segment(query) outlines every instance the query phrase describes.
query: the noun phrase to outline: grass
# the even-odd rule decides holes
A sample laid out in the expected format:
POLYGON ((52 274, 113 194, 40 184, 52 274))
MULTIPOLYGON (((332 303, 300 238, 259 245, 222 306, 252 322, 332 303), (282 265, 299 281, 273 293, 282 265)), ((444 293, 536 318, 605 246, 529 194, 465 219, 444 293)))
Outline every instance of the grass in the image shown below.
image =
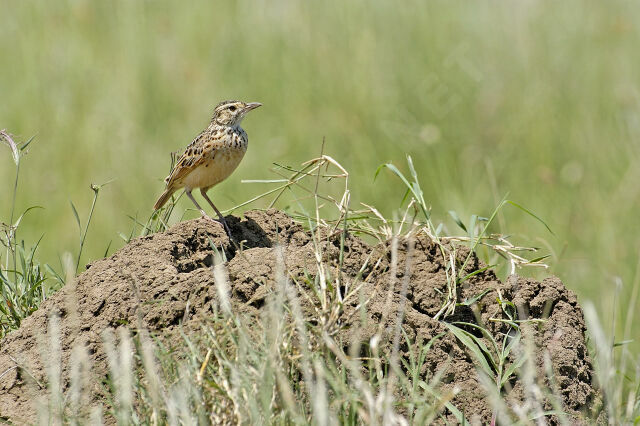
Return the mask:
POLYGON ((26 209, 16 218, 15 202, 20 176, 20 164, 26 150, 33 138, 21 144, 17 144, 9 133, 4 130, 0 130, 0 140, 10 148, 15 168, 15 174, 10 214, 8 223, 0 222, 2 233, 0 237, 0 242, 5 249, 4 261, 0 266, 0 294, 2 298, 0 302, 0 338, 4 336, 8 331, 19 327, 22 320, 36 310, 47 294, 43 286, 46 279, 44 272, 35 257, 41 238, 30 249, 25 246, 24 240, 20 240, 18 233, 21 223, 26 214, 37 207, 30 207, 26 209))
MULTIPOLYGON (((292 170, 285 180, 272 182, 278 191, 268 190, 261 196, 279 202, 295 204, 298 217, 313 232, 316 254, 316 269, 306 281, 290 281, 281 254, 275 271, 276 291, 269 297, 261 328, 256 328, 254 320, 234 315, 228 296, 229 286, 222 252, 212 268, 219 301, 212 316, 201 324, 201 332, 184 337, 183 349, 170 351, 152 338, 143 326, 141 312, 133 328, 106 329, 102 335, 110 373, 104 385, 105 401, 88 400, 90 367, 86 353, 78 346, 70 357, 70 388, 63 394, 59 319, 51 316, 47 338, 51 353, 46 360, 48 397, 38 403, 39 423, 99 423, 113 417, 120 424, 278 423, 283 424, 428 424, 440 418, 446 408, 459 423, 467 424, 473 414, 451 403, 459 389, 444 390, 440 371, 425 379, 421 372, 432 343, 445 334, 436 335, 430 342, 413 341, 403 329, 403 310, 397 311, 390 354, 378 352, 375 335, 363 358, 359 347, 344 348, 335 338, 341 309, 350 299, 361 297, 358 276, 354 282, 342 282, 340 275, 332 274, 320 241, 337 230, 364 235, 375 241, 393 240, 391 270, 397 270, 397 242, 423 234, 433 239, 446 263, 449 293, 443 295, 443 308, 438 314, 444 321, 461 305, 474 305, 474 300, 457 303, 455 287, 477 271, 463 272, 469 259, 456 263, 456 248, 465 245, 475 250, 481 245, 504 257, 502 263, 523 268, 539 265, 539 260, 522 262, 509 249, 509 238, 488 233, 492 218, 478 221, 472 233, 461 236, 448 236, 430 221, 432 216, 420 198, 420 180, 409 159, 410 181, 396 167, 385 166, 405 182, 410 191, 399 219, 388 220, 372 207, 352 211, 350 202, 349 173, 333 158, 325 154, 292 170), (303 316, 298 298, 304 298, 316 306, 311 317, 303 316), (411 353, 407 360, 398 356, 401 344, 411 353)), ((482 323, 442 322, 477 361, 478 372, 495 412, 492 422, 531 424, 551 414, 562 424, 570 424, 570 417, 563 411, 560 394, 550 366, 542 373, 533 365, 534 351, 521 327, 532 320, 520 321, 514 304, 500 298, 510 331, 495 336, 482 323), (520 406, 504 399, 504 386, 515 377, 525 382, 525 398, 520 406), (548 400, 555 407, 551 412, 541 409, 548 400), (483 338, 467 331, 476 328, 483 338), (539 387, 547 379, 549 387, 539 387)), ((604 393, 609 423, 635 423, 640 417, 640 376, 627 366, 637 363, 626 345, 615 345, 611 336, 607 336, 592 305, 587 305, 586 316, 590 326, 599 388, 604 393)), ((175 207, 171 202, 165 209, 152 215, 140 232, 144 235, 166 226, 175 207)), ((67 285, 74 285, 75 256, 68 254, 64 260, 67 285)), ((401 294, 406 294, 411 263, 407 262, 401 285, 401 294)), ((594 407, 593 420, 603 407, 594 407)), ((359 305, 362 312, 367 309, 366 300, 359 305)), ((30 281, 36 289, 41 284, 30 281)))
MULTIPOLYGON (((316 153, 322 139, 350 173, 351 205, 373 204, 382 218, 392 218, 407 188, 375 180, 373 171, 381 163, 403 165, 408 153, 421 180, 421 196, 437 235, 450 234, 461 225, 482 256, 494 263, 496 249, 512 259, 499 271, 505 276, 531 241, 549 252, 548 269, 528 273, 540 277, 553 272, 584 300, 593 299, 608 342, 621 343, 635 328, 640 260, 636 228, 638 166, 638 57, 634 54, 640 38, 639 5, 621 0, 586 5, 577 1, 482 5, 457 1, 407 2, 401 7, 384 1, 327 2, 306 4, 285 0, 275 4, 194 2, 189 8, 164 0, 152 3, 116 1, 108 5, 84 1, 40 2, 7 2, 0 17, 0 94, 0 128, 10 129, 21 142, 36 134, 37 149, 20 151, 20 164, 28 164, 28 175, 15 164, 15 148, 0 156, 0 217, 8 219, 3 270, 3 333, 13 327, 67 276, 60 264, 61 251, 76 252, 76 265, 113 252, 132 237, 162 229, 170 221, 171 211, 147 221, 169 163, 168 153, 184 147, 207 122, 211 108, 223 97, 262 101, 266 106, 245 121, 252 145, 237 174, 212 192, 218 205, 233 206, 262 193, 265 165, 275 162, 279 173, 316 153), (483 226, 506 194, 543 218, 555 235, 517 209, 497 209, 491 227, 483 226), (87 217, 79 246, 71 200, 78 206, 92 206, 95 194, 87 189, 91 183, 111 181, 100 193, 98 208, 76 209, 76 218, 87 217), (506 224, 520 231, 507 242, 494 240, 486 248, 480 230, 496 237, 505 233, 506 224), (45 264, 55 266, 45 273, 59 278, 43 281, 45 264), (18 216, 37 204, 45 208, 18 216), (623 321, 619 312, 631 312, 623 321), (20 175, 20 191, 14 184, 20 175)), ((611 349, 622 359, 639 350, 638 341, 611 349)), ((451 309, 458 273, 451 270, 450 293, 442 314, 451 309)), ((398 171, 410 177, 411 168, 399 166, 398 171)), ((265 207, 265 197, 248 206, 265 207)), ((521 258, 542 263, 543 259, 527 255, 521 258)))
MULTIPOLYGON (((548 272, 559 276, 584 299, 605 300, 617 276, 622 280, 625 297, 638 273, 638 242, 634 234, 638 174, 637 129, 633 118, 639 113, 637 87, 639 63, 634 52, 640 36, 636 23, 640 6, 622 0, 586 6, 576 0, 488 6, 457 1, 408 2, 401 7, 382 1, 329 2, 306 4, 285 0, 269 6, 246 1, 223 4, 200 1, 187 8, 165 0, 151 4, 119 0, 107 7, 87 1, 8 3, 0 20, 0 52, 6 65, 0 69, 0 127, 12 130, 22 140, 37 134, 39 149, 27 157, 32 172, 17 196, 17 206, 43 205, 46 213, 29 216, 24 238, 35 241, 43 228, 49 236, 39 249, 45 262, 56 265, 60 247, 69 250, 76 248, 75 222, 69 208, 69 199, 81 207, 91 204, 90 183, 114 180, 101 194, 101 206, 83 252, 85 261, 102 256, 109 243, 111 252, 123 244, 116 235, 131 230, 131 217, 147 217, 166 173, 170 152, 183 148, 207 123, 212 107, 223 98, 259 99, 265 106, 244 122, 252 144, 243 163, 231 179, 211 192, 217 203, 228 208, 262 191, 256 184, 242 185, 240 179, 262 179, 264 167, 272 163, 295 165, 317 153, 322 138, 350 172, 356 200, 375 205, 389 218, 402 197, 394 186, 376 185, 372 172, 380 163, 402 164, 409 153, 422 180, 424 196, 448 228, 456 226, 445 213, 452 208, 463 217, 487 216, 506 193, 543 217, 557 235, 544 234, 543 227, 507 210, 498 216, 495 229, 502 231, 506 220, 519 230, 515 243, 539 238, 535 245, 547 248, 553 259, 548 272)), ((13 176, 9 157, 0 156, 0 179, 5 182, 13 176)), ((599 306, 600 312, 610 318, 609 308, 599 306)))

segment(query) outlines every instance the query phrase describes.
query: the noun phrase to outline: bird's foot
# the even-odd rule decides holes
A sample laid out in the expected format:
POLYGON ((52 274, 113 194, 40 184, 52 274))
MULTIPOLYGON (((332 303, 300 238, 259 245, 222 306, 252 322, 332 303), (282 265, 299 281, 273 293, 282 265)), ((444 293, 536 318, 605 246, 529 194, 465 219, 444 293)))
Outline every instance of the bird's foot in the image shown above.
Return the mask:
POLYGON ((233 237, 231 233, 231 231, 226 221, 222 216, 218 221, 222 224, 230 239, 233 239, 233 237))
POLYGON ((231 232, 231 231, 226 221, 223 217, 218 218, 220 219, 215 219, 205 214, 201 216, 203 219, 222 224, 229 238, 233 238, 231 232))

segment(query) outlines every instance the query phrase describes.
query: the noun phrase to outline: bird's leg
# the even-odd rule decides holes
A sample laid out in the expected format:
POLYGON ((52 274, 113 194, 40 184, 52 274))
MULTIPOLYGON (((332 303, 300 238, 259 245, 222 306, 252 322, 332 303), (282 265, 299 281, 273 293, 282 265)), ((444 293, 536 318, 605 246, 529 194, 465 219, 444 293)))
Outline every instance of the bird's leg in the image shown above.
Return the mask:
POLYGON ((215 211, 229 236, 231 236, 231 232, 224 217, 216 207, 208 196, 205 189, 201 188, 200 190, 201 194, 205 200, 209 203, 214 210, 215 211))
POLYGON ((197 202, 192 195, 191 190, 185 189, 185 192, 189 198, 194 204, 197 208, 201 214, 203 218, 206 218, 211 219, 207 214, 197 202))

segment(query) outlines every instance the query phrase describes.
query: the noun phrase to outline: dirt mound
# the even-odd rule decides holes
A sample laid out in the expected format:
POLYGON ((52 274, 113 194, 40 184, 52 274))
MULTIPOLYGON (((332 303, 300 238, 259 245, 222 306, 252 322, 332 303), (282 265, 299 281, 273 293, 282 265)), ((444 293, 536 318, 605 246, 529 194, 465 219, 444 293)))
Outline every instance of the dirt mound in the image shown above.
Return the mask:
MULTIPOLYGON (((370 246, 352 235, 330 234, 319 243, 289 217, 276 210, 246 212, 244 219, 228 218, 235 240, 242 241, 241 250, 232 245, 220 225, 203 220, 181 222, 165 232, 135 240, 112 256, 92 263, 78 278, 75 287, 67 286, 43 303, 38 311, 24 321, 20 329, 9 334, 0 344, 0 416, 18 422, 33 422, 36 417, 35 400, 46 395, 47 372, 42 360, 48 357, 48 348, 41 337, 46 330, 49 316, 56 312, 61 317, 63 384, 69 383, 67 367, 72 346, 82 342, 88 349, 96 378, 105 377, 107 370, 101 335, 106 328, 135 327, 140 317, 144 326, 154 334, 167 337, 183 326, 185 330, 195 329, 198 321, 212 312, 218 298, 211 269, 214 259, 213 245, 226 254, 233 313, 260 318, 260 313, 275 285, 276 256, 273 246, 282 245, 289 277, 302 279, 316 269, 316 245, 321 243, 326 262, 333 265, 333 273, 344 275, 343 284, 360 276, 361 292, 368 300, 364 314, 358 311, 362 300, 353 300, 340 312, 334 337, 346 348, 354 342, 368 348, 371 336, 381 333, 380 350, 389 355, 398 311, 404 312, 404 329, 412 342, 428 342, 435 337, 421 369, 421 379, 429 380, 438 371, 442 394, 454 389, 460 390, 450 402, 468 417, 489 423, 494 411, 478 379, 477 360, 444 323, 432 319, 441 306, 446 289, 446 269, 435 245, 425 237, 398 243, 396 268, 392 266, 390 243, 370 246), (341 240, 345 248, 341 257, 341 240)), ((544 354, 549 354, 556 385, 564 408, 575 423, 601 402, 592 385, 592 369, 585 344, 583 316, 575 295, 556 278, 545 279, 542 283, 513 276, 504 284, 488 270, 471 277, 457 292, 460 302, 482 295, 475 303, 461 304, 447 322, 482 323, 494 337, 510 331, 504 306, 498 302, 498 293, 519 312, 519 319, 546 318, 546 321, 526 323, 536 345, 536 369, 544 372, 544 354)), ((503 398, 516 404, 521 403, 533 384, 514 376, 504 385, 503 398)), ((465 268, 469 273, 483 266, 473 257, 465 268)), ((300 298, 304 313, 312 312, 314 308, 310 302, 300 298)), ((408 359, 410 350, 406 344, 400 344, 400 356, 408 359)), ((477 329, 463 326, 469 333, 482 340, 483 334, 477 329)), ((556 408, 547 400, 541 408, 546 411, 556 408)), ((455 423, 452 413, 445 410, 445 419, 455 423)), ((457 252, 460 260, 468 253, 462 249, 457 252)), ((555 423, 555 416, 546 419, 555 423)))

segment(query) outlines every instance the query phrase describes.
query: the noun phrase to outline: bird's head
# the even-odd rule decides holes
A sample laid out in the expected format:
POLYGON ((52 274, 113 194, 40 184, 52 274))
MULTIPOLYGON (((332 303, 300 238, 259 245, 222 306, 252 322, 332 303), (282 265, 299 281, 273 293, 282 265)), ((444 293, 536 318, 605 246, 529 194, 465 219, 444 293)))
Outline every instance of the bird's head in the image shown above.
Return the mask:
POLYGON ((253 102, 249 103, 233 100, 225 101, 220 103, 215 107, 212 119, 212 124, 231 126, 239 125, 242 120, 248 112, 262 105, 261 103, 253 102))

